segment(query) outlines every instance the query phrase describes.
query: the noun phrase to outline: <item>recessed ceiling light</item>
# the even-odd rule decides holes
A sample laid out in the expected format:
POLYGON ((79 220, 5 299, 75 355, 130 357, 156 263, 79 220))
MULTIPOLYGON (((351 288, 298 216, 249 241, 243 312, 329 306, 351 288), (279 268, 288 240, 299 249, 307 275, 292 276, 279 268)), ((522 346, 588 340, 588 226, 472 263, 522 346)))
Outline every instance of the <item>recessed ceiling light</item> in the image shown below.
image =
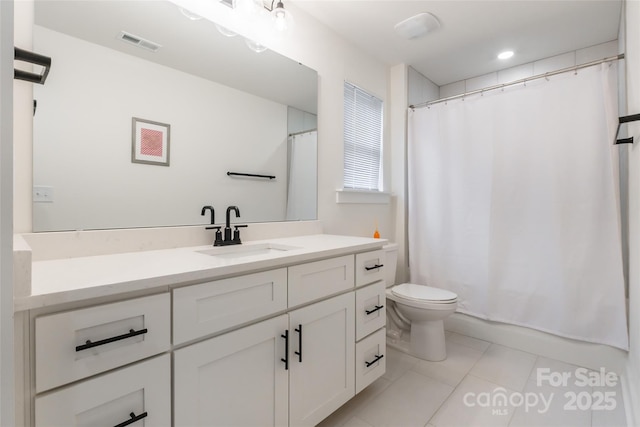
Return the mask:
POLYGON ((421 37, 427 33, 435 30, 441 26, 438 20, 434 15, 424 12, 426 13, 421 13, 404 20, 394 26, 395 31, 402 37, 409 40, 421 37))
POLYGON ((505 60, 511 58, 514 54, 514 52, 512 51, 504 51, 498 54, 498 59, 505 60))

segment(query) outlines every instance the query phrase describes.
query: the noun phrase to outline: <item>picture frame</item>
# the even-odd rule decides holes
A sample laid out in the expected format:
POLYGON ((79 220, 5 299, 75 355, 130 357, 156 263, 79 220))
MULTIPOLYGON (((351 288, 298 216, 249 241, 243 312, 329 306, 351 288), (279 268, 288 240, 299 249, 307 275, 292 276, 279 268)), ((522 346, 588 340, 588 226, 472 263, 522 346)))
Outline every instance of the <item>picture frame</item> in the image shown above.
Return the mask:
POLYGON ((137 163, 164 166, 170 166, 170 125, 154 121, 133 117, 132 120, 132 163, 137 163))

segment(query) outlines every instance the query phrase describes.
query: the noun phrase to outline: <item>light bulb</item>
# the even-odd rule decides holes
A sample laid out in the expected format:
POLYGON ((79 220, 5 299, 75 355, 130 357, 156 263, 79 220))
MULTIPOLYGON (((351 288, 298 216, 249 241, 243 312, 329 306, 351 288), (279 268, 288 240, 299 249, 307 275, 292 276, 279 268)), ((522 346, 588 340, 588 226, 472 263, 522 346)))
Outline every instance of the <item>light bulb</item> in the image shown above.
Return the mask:
POLYGON ((217 24, 215 24, 216 27, 219 32, 223 35, 227 37, 233 37, 237 35, 238 34, 221 25, 217 24))
POLYGON ((274 18, 274 25, 277 30, 283 32, 289 30, 292 24, 292 17, 291 13, 284 8, 282 1, 278 1, 277 6, 273 9, 272 14, 274 18))
POLYGON ((261 44, 250 39, 245 39, 245 41, 248 47, 255 52, 258 53, 264 52, 267 48, 267 47, 261 44))
POLYGON ((186 9, 182 8, 180 8, 180 12, 186 17, 189 19, 194 21, 202 19, 202 17, 186 9))
POLYGON ((504 60, 507 59, 511 58, 514 54, 514 52, 512 51, 506 51, 502 52, 498 55, 498 59, 504 60))

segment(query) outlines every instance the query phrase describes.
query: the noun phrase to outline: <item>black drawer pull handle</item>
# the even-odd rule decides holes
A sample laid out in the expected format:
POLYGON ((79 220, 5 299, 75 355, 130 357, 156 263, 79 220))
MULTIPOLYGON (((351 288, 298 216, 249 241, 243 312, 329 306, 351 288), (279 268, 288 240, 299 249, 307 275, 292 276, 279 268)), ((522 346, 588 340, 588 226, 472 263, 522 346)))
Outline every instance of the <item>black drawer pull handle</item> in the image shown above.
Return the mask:
POLYGON ((366 315, 370 315, 384 308, 384 306, 383 305, 377 306, 379 305, 375 305, 375 308, 371 310, 365 310, 366 314, 366 315))
POLYGON ((280 360, 285 363, 285 370, 288 370, 289 347, 289 331, 285 330, 284 334, 280 336, 285 339, 285 357, 280 360))
POLYGON ((132 412, 129 414, 131 418, 113 427, 124 427, 143 419, 148 416, 147 412, 140 413, 142 414, 136 416, 135 413, 132 412))
POLYGON ((302 360, 302 326, 303 325, 299 324, 298 328, 295 329, 295 333, 296 331, 299 335, 299 351, 293 352, 299 357, 299 361, 301 364, 302 360))
POLYGON ((129 333, 124 334, 117 336, 94 342, 88 339, 84 345, 76 346, 76 351, 80 351, 103 345, 117 341, 133 337, 147 333, 149 329, 145 328, 137 331, 130 329, 129 333))
POLYGON ((377 362, 385 356, 381 354, 382 355, 376 355, 375 359, 373 361, 369 362, 365 362, 367 368, 371 366, 377 362))
POLYGON ((376 265, 369 267, 365 267, 365 270, 368 271, 380 268, 384 266, 383 264, 376 264, 376 265))

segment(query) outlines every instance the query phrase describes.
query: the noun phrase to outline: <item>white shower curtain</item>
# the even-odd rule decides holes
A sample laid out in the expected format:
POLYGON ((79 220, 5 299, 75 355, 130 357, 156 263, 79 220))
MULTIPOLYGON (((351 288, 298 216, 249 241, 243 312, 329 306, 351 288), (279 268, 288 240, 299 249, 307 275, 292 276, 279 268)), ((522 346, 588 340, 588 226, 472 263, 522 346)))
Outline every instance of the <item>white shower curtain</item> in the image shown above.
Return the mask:
POLYGON ((289 158, 287 202, 286 215, 286 220, 315 220, 317 217, 317 130, 312 130, 307 132, 291 135, 288 139, 289 158))
POLYGON ((625 303, 613 145, 617 123, 617 73, 615 64, 605 64, 530 82, 409 112, 409 241, 411 281, 454 291, 459 297, 458 311, 482 318, 524 326, 570 338, 628 349, 625 303))

